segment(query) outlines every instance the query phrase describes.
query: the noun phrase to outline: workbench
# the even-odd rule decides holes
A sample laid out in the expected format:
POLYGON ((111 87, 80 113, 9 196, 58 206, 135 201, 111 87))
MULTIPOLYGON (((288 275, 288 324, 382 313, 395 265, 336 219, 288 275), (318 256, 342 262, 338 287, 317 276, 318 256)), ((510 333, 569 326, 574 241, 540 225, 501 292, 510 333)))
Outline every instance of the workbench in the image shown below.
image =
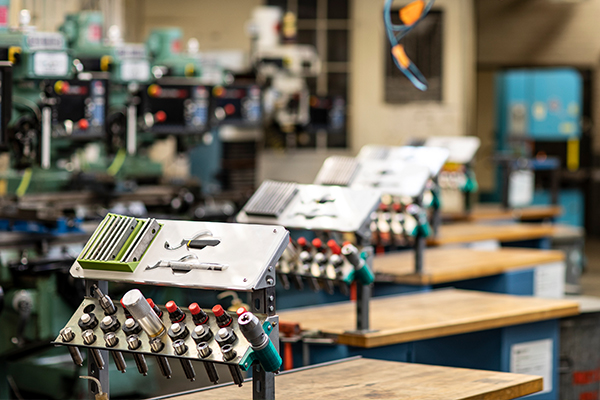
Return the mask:
POLYGON ((564 292, 565 253, 561 251, 517 248, 502 248, 494 250, 483 250, 463 248, 441 248, 429 248, 424 252, 423 269, 421 273, 415 272, 415 261, 412 252, 401 252, 378 255, 374 258, 373 266, 377 282, 389 282, 395 284, 385 288, 385 293, 391 293, 397 285, 397 292, 422 291, 451 285, 458 288, 471 289, 518 295, 537 295, 545 297, 561 297, 564 292))
POLYGON ((463 244, 474 242, 496 241, 505 244, 512 244, 521 247, 527 246, 528 247, 549 248, 549 238, 554 235, 556 227, 551 224, 519 223, 456 223, 440 226, 437 236, 428 238, 427 243, 430 246, 437 246, 463 244))
MULTIPOLYGON (((513 399, 540 391, 543 385, 540 377, 535 376, 486 371, 393 362, 360 358, 354 359, 282 373, 275 378, 276 399, 332 399, 361 400, 369 398, 383 399, 422 400, 458 400, 513 399)), ((185 394, 167 397, 174 400, 199 400, 209 398, 244 400, 252 398, 251 387, 248 383, 241 388, 229 384, 218 388, 207 388, 185 394)))
POLYGON ((318 337, 331 339, 330 345, 319 339, 309 346, 304 345, 302 350, 296 345, 294 357, 295 361, 302 357, 302 352, 309 350, 311 364, 357 355, 393 361, 413 362, 518 373, 519 354, 533 353, 532 358, 540 360, 541 365, 533 366, 545 372, 548 381, 545 393, 531 397, 537 400, 554 400, 558 398, 558 368, 559 318, 575 315, 579 313, 578 303, 567 300, 547 299, 450 289, 429 292, 374 298, 370 302, 370 332, 353 332, 355 325, 355 305, 349 302, 285 311, 280 312, 280 321, 298 323, 305 332, 319 332, 318 337))
POLYGON ((466 213, 450 212, 442 213, 442 219, 453 221, 485 221, 502 220, 525 221, 539 221, 557 218, 562 214, 562 207, 555 205, 544 205, 524 207, 520 208, 508 209, 503 208, 500 204, 477 204, 470 213, 466 213))

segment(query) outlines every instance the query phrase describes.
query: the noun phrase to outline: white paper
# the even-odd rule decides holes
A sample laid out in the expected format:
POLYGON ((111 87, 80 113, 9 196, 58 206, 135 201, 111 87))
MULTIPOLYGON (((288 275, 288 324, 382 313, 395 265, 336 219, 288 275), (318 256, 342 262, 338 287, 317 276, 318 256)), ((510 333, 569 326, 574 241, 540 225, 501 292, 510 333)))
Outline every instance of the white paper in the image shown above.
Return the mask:
POLYGON ((508 191, 509 201, 509 205, 511 208, 528 206, 532 203, 534 191, 534 175, 533 171, 525 170, 519 170, 511 172, 508 191))
POLYGON ((553 384, 552 379, 553 353, 553 339, 544 339, 542 340, 526 342, 515 344, 511 346, 510 364, 510 372, 519 374, 534 375, 543 377, 543 389, 541 393, 546 393, 552 391, 553 384))
POLYGON ((557 262, 546 264, 536 267, 534 271, 534 296, 548 298, 563 298, 565 291, 565 280, 566 266, 564 262, 557 262))
POLYGON ((68 74, 68 62, 69 58, 66 52, 36 52, 34 55, 34 73, 38 76, 62 76, 68 74))
POLYGON ((477 241, 469 243, 467 247, 471 249, 478 250, 486 250, 484 251, 496 250, 500 249, 501 245, 499 241, 497 240, 486 240, 484 241, 477 241))
POLYGON ((144 60, 123 60, 121 67, 121 76, 124 81, 147 81, 150 77, 150 67, 148 61, 144 60))

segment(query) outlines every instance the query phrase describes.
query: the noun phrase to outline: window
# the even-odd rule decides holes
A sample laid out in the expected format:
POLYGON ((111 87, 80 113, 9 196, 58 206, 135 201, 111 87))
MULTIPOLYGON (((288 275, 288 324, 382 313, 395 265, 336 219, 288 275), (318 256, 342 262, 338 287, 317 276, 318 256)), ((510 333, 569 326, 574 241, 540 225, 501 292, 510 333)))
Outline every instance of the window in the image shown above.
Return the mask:
MULTIPOLYGON (((429 88, 425 91, 418 90, 413 85, 396 66, 392 59, 389 41, 385 38, 386 53, 385 74, 385 102, 390 103, 406 103, 418 101, 442 101, 442 60, 443 32, 443 11, 431 11, 408 35, 406 35, 401 41, 408 56, 420 70, 429 83, 429 88)), ((398 24, 399 20, 398 9, 392 11, 392 22, 398 24)))
MULTIPOLYGON (((297 41, 301 44, 307 44, 315 46, 322 63, 321 73, 316 78, 309 78, 307 82, 312 95, 316 95, 322 98, 328 98, 340 96, 347 106, 347 99, 349 79, 349 49, 350 33, 349 29, 350 7, 350 0, 267 0, 267 5, 280 6, 284 11, 291 11, 297 15, 297 26, 298 30, 297 41)), ((327 133, 327 147, 347 147, 346 128, 332 132, 327 133)), ((307 146, 315 146, 315 132, 308 132, 312 139, 307 142, 307 146)))

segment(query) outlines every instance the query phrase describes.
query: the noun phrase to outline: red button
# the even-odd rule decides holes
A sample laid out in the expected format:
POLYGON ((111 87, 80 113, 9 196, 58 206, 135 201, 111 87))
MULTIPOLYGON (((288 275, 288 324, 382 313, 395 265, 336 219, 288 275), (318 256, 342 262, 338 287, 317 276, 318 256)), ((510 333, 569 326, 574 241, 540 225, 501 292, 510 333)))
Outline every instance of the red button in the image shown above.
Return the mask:
POLYGON ((169 313, 171 313, 177 310, 178 307, 174 301, 170 301, 166 303, 166 309, 167 309, 169 313))
POLYGON ((224 311, 221 305, 215 305, 212 309, 213 312, 216 317, 219 317, 223 315, 224 313, 224 311))
POLYGON ((84 119, 82 119, 78 121, 78 125, 81 130, 87 130, 89 128, 89 124, 88 120, 84 119))
POLYGON ((339 245, 337 244, 335 240, 332 239, 327 242, 328 247, 331 249, 331 250, 333 254, 341 254, 341 249, 339 245))
POLYGON ((224 110, 227 115, 231 115, 234 114, 235 110, 235 106, 232 104, 228 104, 224 106, 224 110))
POLYGON ((160 123, 165 122, 167 118, 167 114, 163 111, 162 110, 155 113, 155 120, 160 123))
POLYGON ((322 246, 322 242, 319 238, 315 238, 314 240, 313 238, 312 245, 316 248, 321 248, 322 246))
POLYGON ((148 298, 147 301, 151 308, 154 308, 155 304, 151 298, 148 298))
POLYGON ((124 308, 126 308, 124 304, 123 299, 122 300, 121 298, 120 303, 123 307, 124 308))
POLYGON ((200 313, 201 309, 199 305, 197 303, 193 303, 189 305, 189 310, 192 315, 196 315, 200 313))
POLYGON ((236 314, 239 316, 240 316, 248 311, 244 308, 246 307, 240 307, 236 310, 236 314))
POLYGON ((304 237, 300 237, 297 241, 298 245, 303 247, 306 246, 307 242, 307 241, 304 237))

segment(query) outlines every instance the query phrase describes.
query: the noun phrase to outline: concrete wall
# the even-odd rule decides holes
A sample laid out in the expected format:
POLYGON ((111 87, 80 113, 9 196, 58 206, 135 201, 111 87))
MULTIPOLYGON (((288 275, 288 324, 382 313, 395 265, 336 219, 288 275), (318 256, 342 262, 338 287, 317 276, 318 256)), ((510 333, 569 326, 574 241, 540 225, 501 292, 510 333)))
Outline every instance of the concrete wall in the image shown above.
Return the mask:
POLYGON ((199 41, 201 50, 208 50, 235 49, 250 50, 250 39, 246 36, 245 23, 249 18, 253 8, 264 3, 260 0, 229 0, 225 1, 203 0, 174 0, 170 1, 158 0, 127 0, 125 4, 126 38, 133 41, 144 41, 153 27, 161 27, 176 26, 183 29, 185 41, 193 36, 199 41))
POLYGON ((572 3, 546 0, 506 0, 500 1, 476 0, 478 24, 478 63, 486 65, 522 65, 526 64, 545 65, 597 65, 600 48, 600 35, 598 35, 598 23, 600 19, 600 0, 590 0, 572 3))
POLYGON ((384 84, 385 36, 382 18, 382 3, 369 0, 353 0, 351 52, 351 68, 352 76, 350 96, 351 112, 350 120, 351 130, 351 144, 355 152, 368 143, 376 143, 396 145, 404 143, 410 137, 424 137, 434 135, 459 135, 472 134, 474 130, 475 48, 475 28, 473 0, 437 0, 434 7, 444 10, 443 78, 443 101, 439 103, 433 102, 416 103, 401 105, 384 103, 384 84))
POLYGON ((66 14, 75 12, 81 9, 80 4, 80 0, 47 0, 43 1, 25 0, 11 0, 11 6, 9 16, 9 25, 13 26, 17 26, 19 22, 19 14, 22 9, 29 9, 32 19, 31 24, 35 26, 41 31, 55 31, 62 23, 66 14))

